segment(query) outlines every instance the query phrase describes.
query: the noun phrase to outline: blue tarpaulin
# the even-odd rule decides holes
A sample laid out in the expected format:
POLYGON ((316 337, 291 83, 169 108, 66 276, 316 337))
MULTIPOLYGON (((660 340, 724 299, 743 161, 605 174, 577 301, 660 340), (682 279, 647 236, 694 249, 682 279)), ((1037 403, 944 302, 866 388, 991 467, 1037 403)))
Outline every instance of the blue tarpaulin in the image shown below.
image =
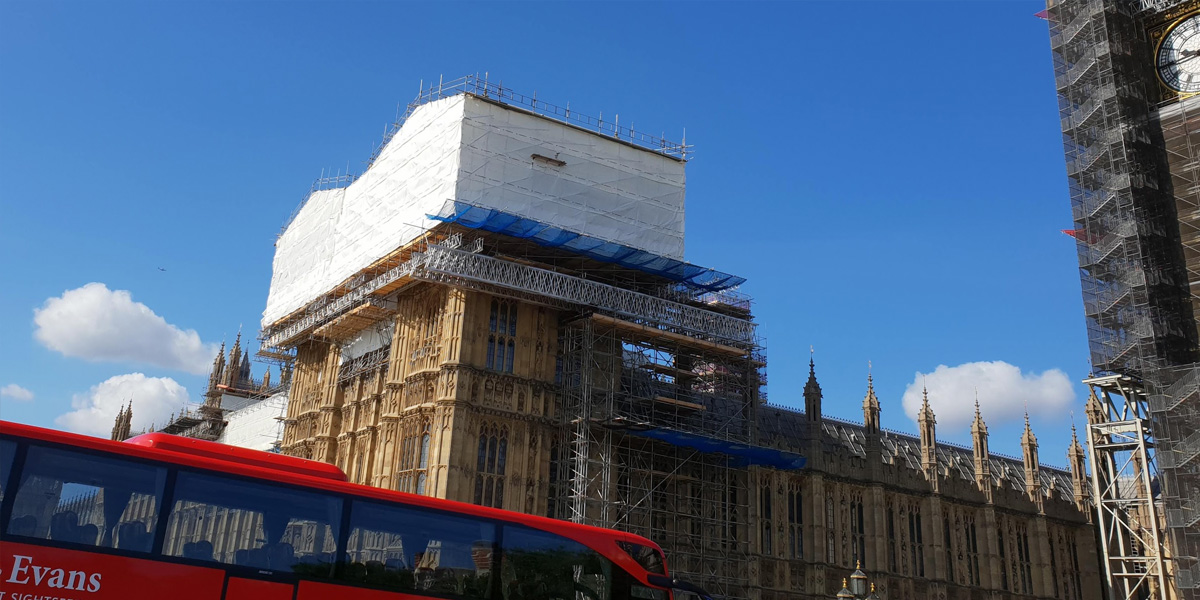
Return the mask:
POLYGON ((427 215, 431 219, 532 241, 542 246, 565 249, 592 259, 650 273, 704 291, 715 292, 735 287, 745 282, 744 278, 666 257, 613 242, 606 241, 498 210, 480 207, 459 201, 447 201, 439 213, 427 215))
POLYGON ((691 448, 704 453, 718 453, 730 457, 735 467, 758 466, 766 466, 786 470, 800 470, 806 465, 806 458, 798 454, 760 446, 753 446, 670 429, 654 428, 645 429, 630 428, 623 430, 630 434, 662 441, 673 445, 691 448))

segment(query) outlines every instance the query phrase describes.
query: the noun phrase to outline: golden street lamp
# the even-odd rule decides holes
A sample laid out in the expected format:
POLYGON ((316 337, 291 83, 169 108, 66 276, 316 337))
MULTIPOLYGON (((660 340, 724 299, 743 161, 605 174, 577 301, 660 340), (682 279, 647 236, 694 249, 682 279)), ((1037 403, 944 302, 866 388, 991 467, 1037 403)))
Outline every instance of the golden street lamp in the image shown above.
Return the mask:
POLYGON ((837 593, 836 598, 840 600, 880 600, 876 592, 874 583, 868 583, 868 578, 861 570, 861 561, 858 561, 855 572, 850 576, 849 580, 843 579, 843 589, 837 593))

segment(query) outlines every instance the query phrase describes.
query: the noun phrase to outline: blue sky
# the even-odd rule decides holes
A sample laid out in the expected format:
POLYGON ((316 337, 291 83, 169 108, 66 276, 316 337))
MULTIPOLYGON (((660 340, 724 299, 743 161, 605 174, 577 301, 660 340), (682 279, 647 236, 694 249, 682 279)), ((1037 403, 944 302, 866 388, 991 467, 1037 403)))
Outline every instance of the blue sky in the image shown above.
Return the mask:
MULTIPOLYGON (((697 145, 688 169, 687 256, 691 262, 746 276, 768 349, 770 401, 798 407, 812 345, 828 414, 860 421, 869 360, 888 429, 916 431, 901 402, 922 373, 929 373, 930 395, 941 415, 969 413, 978 384, 992 433, 992 451, 1019 455, 1020 412, 1028 400, 1046 464, 1064 464, 1071 409, 1082 415, 1087 352, 1074 246, 1060 231, 1071 226, 1046 23, 1036 18, 1039 2, 671 3, 111 3, 5 2, 0 13, 0 290, 0 417, 39 425, 107 430, 112 420, 100 398, 133 379, 165 405, 200 398, 207 377, 194 366, 242 325, 252 339, 267 295, 274 237, 322 169, 360 169, 388 123, 424 81, 485 71, 508 86, 580 112, 618 114, 636 124, 697 145), (104 321, 62 300, 94 299, 88 310, 120 312, 116 344, 74 339, 67 325, 104 321)), ((952 415, 940 417, 939 437, 969 443, 968 428, 952 415)))

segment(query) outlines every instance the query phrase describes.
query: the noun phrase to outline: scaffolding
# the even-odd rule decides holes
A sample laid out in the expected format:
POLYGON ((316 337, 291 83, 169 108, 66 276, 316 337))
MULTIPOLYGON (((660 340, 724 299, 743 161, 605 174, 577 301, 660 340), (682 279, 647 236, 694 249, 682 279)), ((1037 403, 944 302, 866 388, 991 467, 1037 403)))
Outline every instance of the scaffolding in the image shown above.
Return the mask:
POLYGON ((560 329, 563 440, 567 440, 569 459, 561 462, 559 478, 570 483, 570 501, 558 517, 630 531, 658 541, 672 558, 672 571, 701 585, 716 597, 743 598, 748 596, 749 541, 748 526, 750 493, 747 470, 732 455, 699 451, 689 441, 701 440, 705 445, 753 446, 757 440, 755 420, 762 382, 762 350, 751 341, 735 348, 592 312, 569 316, 560 329))
MULTIPOLYGON (((294 347, 310 339, 336 342, 395 312, 390 297, 410 285, 428 281, 551 307, 564 316, 559 329, 559 440, 551 450, 552 486, 549 516, 639 533, 664 545, 677 575, 698 582, 718 598, 748 598, 750 492, 745 460, 736 451, 757 447, 756 407, 765 400, 765 360, 751 315, 749 298, 732 291, 690 287, 629 268, 590 262, 570 252, 541 247, 528 241, 442 223, 338 292, 311 302, 302 313, 263 332, 265 353, 283 360, 294 355, 294 347)), ((384 363, 388 345, 346 362, 338 371, 339 383, 384 363)))
POLYGON ((666 332, 686 337, 693 336, 720 344, 744 344, 753 342, 754 325, 749 321, 667 297, 657 296, 553 271, 484 255, 479 245, 467 250, 458 249, 462 243, 461 234, 454 234, 441 243, 424 244, 424 250, 412 250, 407 260, 360 283, 347 294, 322 302, 312 302, 302 316, 263 332, 263 345, 272 355, 286 355, 289 348, 337 320, 353 314, 368 305, 381 305, 381 298, 406 284, 416 281, 442 282, 483 291, 496 292, 560 309, 586 306, 666 332))
POLYGON ((1117 372, 1144 377, 1164 363, 1179 364, 1193 362, 1196 337, 1178 237, 1174 199, 1156 180, 1161 164, 1150 119, 1151 106, 1146 82, 1128 74, 1144 72, 1144 40, 1137 35, 1133 4, 1102 0, 1075 0, 1050 6, 1051 39, 1078 254, 1093 365, 1097 372, 1117 372))
POLYGON ((1187 113, 1187 101, 1160 106, 1147 25, 1196 8, 1194 0, 1068 0, 1048 3, 1053 58, 1086 317, 1091 360, 1098 377, 1086 380, 1105 406, 1097 422, 1089 423, 1090 452, 1110 589, 1119 597, 1200 598, 1200 530, 1194 498, 1200 491, 1199 438, 1193 436, 1200 422, 1200 378, 1196 377, 1198 338, 1194 308, 1200 304, 1190 290, 1200 279, 1200 188, 1195 168, 1200 157, 1192 130, 1200 129, 1187 113))

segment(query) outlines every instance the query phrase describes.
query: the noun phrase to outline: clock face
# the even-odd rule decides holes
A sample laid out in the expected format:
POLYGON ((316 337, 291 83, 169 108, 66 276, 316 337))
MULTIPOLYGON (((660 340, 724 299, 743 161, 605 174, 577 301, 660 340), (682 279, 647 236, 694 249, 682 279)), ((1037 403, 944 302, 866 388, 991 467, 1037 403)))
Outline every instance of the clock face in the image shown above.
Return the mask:
POLYGON ((1163 82, 1172 89, 1184 93, 1200 93, 1200 14, 1195 14, 1180 21, 1167 32, 1159 46, 1156 58, 1158 73, 1163 82))

